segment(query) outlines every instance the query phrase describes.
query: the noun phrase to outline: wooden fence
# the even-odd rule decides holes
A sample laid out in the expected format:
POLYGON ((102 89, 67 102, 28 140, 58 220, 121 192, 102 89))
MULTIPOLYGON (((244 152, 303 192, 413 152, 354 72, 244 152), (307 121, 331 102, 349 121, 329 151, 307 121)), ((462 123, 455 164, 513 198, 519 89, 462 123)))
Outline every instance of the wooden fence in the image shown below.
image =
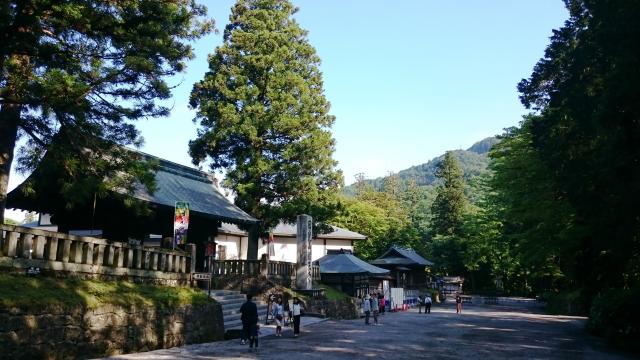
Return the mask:
MULTIPOLYGON (((296 263, 259 260, 221 260, 213 262, 212 275, 229 275, 251 277, 255 277, 263 275, 271 279, 277 278, 284 279, 295 279, 296 275, 296 263)), ((320 280, 320 269, 318 265, 313 265, 312 270, 312 276, 314 280, 320 280)))
POLYGON ((192 244, 186 252, 140 246, 119 242, 111 242, 104 239, 77 236, 54 232, 8 225, 0 225, 0 268, 27 269, 31 267, 54 271, 69 272, 115 276, 148 278, 163 281, 185 283, 189 278, 189 273, 195 271, 195 265, 192 259, 196 249, 192 244))

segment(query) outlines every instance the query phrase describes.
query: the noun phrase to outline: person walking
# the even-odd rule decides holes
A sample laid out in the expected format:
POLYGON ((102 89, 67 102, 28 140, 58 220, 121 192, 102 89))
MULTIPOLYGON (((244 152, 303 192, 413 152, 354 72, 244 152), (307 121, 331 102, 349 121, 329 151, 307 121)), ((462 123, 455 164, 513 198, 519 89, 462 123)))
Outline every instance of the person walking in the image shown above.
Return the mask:
POLYGON ((276 327, 276 331, 275 336, 277 337, 281 337, 282 335, 282 327, 284 316, 284 312, 282 302, 282 297, 279 297, 276 301, 272 306, 272 315, 275 321, 276 327))
POLYGON ((424 298, 425 312, 425 314, 430 314, 431 307, 432 303, 432 300, 430 294, 426 294, 424 298))
POLYGON ((462 312, 462 299, 459 293, 456 293, 455 302, 456 300, 456 313, 459 314, 462 312))
MULTIPOLYGON (((423 295, 419 295, 418 298, 418 304, 419 314, 421 314, 423 305, 424 307, 424 297, 423 295)), ((426 307, 425 309, 425 314, 426 312, 426 307)))
POLYGON ((252 295, 247 293, 246 298, 246 302, 241 306, 240 310, 241 316, 241 320, 243 325, 243 329, 247 328, 246 329, 246 334, 249 340, 249 345, 250 351, 253 351, 255 345, 256 352, 258 347, 258 315, 257 308, 256 304, 252 302, 252 295))
POLYGON ((301 317, 302 305, 297 297, 294 297, 291 311, 292 311, 293 318, 294 332, 294 337, 298 337, 298 336, 300 332, 300 323, 301 317))
POLYGON ((369 322, 371 310, 371 304, 369 294, 366 294, 363 303, 363 309, 365 316, 365 324, 369 326, 369 322))
POLYGON ((373 293, 371 299, 371 308, 373 313, 374 325, 380 325, 378 324, 379 306, 379 302, 376 293, 373 293))

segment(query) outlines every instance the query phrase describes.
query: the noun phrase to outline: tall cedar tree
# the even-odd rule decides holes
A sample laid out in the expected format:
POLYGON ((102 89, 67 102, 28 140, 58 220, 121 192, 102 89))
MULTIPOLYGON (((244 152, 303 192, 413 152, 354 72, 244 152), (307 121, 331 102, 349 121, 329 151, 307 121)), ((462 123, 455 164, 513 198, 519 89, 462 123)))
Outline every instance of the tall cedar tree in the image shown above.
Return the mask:
POLYGON ((640 285, 640 160, 640 67, 640 27, 638 23, 640 8, 637 1, 622 2, 610 0, 565 0, 571 16, 561 29, 555 31, 544 57, 536 65, 530 78, 521 82, 519 88, 523 104, 540 115, 532 124, 533 143, 547 166, 551 169, 558 186, 557 195, 566 197, 588 228, 587 235, 583 236, 579 262, 583 268, 576 280, 584 286, 588 300, 604 288, 612 287, 623 288, 640 285))
POLYGON ((335 117, 328 114, 330 106, 323 94, 322 76, 319 70, 320 59, 307 40, 307 34, 291 16, 298 10, 287 0, 239 0, 232 9, 230 21, 224 32, 224 42, 209 58, 209 71, 202 80, 194 86, 191 96, 191 106, 197 109, 196 119, 200 124, 197 139, 190 141, 190 153, 196 165, 210 158, 212 170, 222 169, 226 171, 225 185, 235 192, 235 203, 241 208, 261 220, 267 228, 274 226, 280 218, 292 222, 297 214, 306 213, 320 221, 333 215, 337 191, 342 183, 342 173, 335 170, 336 162, 332 158, 335 143, 330 132, 335 117))
POLYGON ((438 186, 436 198, 432 206, 432 228, 434 234, 448 236, 461 234, 463 219, 467 205, 467 200, 464 191, 464 186, 463 173, 458 162, 450 150, 445 155, 441 163, 437 166, 436 173, 436 177, 442 181, 442 185, 438 186))
POLYGON ((0 7, 0 224, 3 218, 9 176, 17 140, 25 136, 25 145, 19 152, 19 164, 24 170, 32 169, 54 142, 62 144, 56 151, 56 158, 68 177, 61 187, 70 196, 89 192, 88 198, 100 187, 109 187, 101 181, 106 178, 125 177, 122 181, 114 181, 111 186, 131 189, 136 179, 142 178, 142 182, 152 188, 152 178, 148 169, 129 155, 124 157, 120 145, 139 145, 141 140, 132 121, 143 118, 166 115, 169 109, 155 104, 155 100, 170 97, 170 88, 163 79, 184 69, 186 59, 192 58, 192 50, 187 42, 209 31, 214 23, 204 18, 207 9, 191 0, 65 1, 32 0, 28 1, 3 1, 0 7), (89 190, 86 174, 94 175, 89 190))

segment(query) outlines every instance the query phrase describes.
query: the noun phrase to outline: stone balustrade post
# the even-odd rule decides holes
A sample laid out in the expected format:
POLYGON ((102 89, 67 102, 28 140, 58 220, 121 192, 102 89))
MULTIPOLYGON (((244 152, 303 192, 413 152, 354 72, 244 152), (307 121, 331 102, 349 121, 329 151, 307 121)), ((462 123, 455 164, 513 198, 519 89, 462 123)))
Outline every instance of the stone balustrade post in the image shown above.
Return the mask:
POLYGON ((100 266, 104 264, 104 254, 106 246, 101 244, 98 244, 94 250, 93 259, 93 265, 97 265, 100 266))
POLYGON ((167 267, 166 271, 169 272, 174 272, 174 267, 173 269, 174 263, 174 259, 175 255, 171 254, 169 254, 167 258, 167 267))
POLYGON ((43 259, 44 257, 45 245, 47 241, 46 237, 41 235, 39 235, 34 238, 34 250, 33 257, 37 259, 43 259))
POLYGON ((31 259, 33 254, 33 240, 34 236, 31 234, 24 233, 21 237, 22 238, 21 243, 22 243, 21 250, 21 257, 28 259, 31 259))
POLYGON ((133 267, 133 263, 134 251, 133 249, 126 247, 128 248, 124 248, 125 254, 125 265, 123 265, 127 268, 131 268, 133 267))
POLYGON ((142 256, 143 252, 142 249, 141 249, 138 248, 133 251, 135 252, 134 259, 134 265, 136 269, 141 269, 142 267, 142 256))
POLYGON ((73 241, 72 247, 71 250, 71 261, 78 264, 83 262, 82 261, 83 249, 85 243, 81 241, 73 241))
POLYGON ((3 244, 3 252, 5 256, 12 257, 16 255, 17 248, 18 242, 18 237, 19 233, 12 231, 8 231, 5 240, 3 244))
POLYGON ((163 253, 160 253, 159 256, 159 271, 166 271, 166 264, 167 254, 163 253))
POLYGON ((196 245, 194 244, 188 244, 186 245, 187 251, 190 255, 189 262, 189 272, 191 273, 195 273, 196 267, 196 245))
POLYGON ((54 236, 47 239, 49 240, 46 243, 45 248, 45 252, 44 257, 46 260, 55 261, 57 257, 58 243, 58 238, 54 236))
POLYGON ((143 269, 148 270, 152 269, 151 268, 151 253, 152 252, 144 250, 146 251, 143 251, 143 269))
POLYGON ((111 245, 106 245, 104 251, 104 260, 103 265, 110 266, 114 266, 114 255, 115 257, 114 251, 114 247, 111 245))
POLYGON ((61 261, 64 263, 68 263, 69 261, 70 254, 71 248, 71 240, 67 239, 62 239, 63 242, 62 251, 61 261))
POLYGON ((116 267, 123 267, 124 261, 124 248, 122 247, 114 247, 114 261, 113 266, 116 267))
POLYGON ((152 252, 150 255, 150 270, 157 271, 158 269, 158 253, 156 252, 152 252))
POLYGON ((93 256, 94 244, 92 243, 86 243, 83 245, 82 252, 82 260, 81 260, 83 264, 93 264, 93 256))

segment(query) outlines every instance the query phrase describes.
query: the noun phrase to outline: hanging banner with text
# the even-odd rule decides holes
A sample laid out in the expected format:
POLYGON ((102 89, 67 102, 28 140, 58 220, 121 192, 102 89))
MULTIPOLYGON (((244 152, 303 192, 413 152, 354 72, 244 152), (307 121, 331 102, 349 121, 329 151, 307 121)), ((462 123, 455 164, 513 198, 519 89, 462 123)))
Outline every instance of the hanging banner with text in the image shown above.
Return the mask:
POLYGON ((174 246, 185 245, 187 242, 187 233, 189 222, 189 202, 176 202, 175 206, 174 227, 174 246))

